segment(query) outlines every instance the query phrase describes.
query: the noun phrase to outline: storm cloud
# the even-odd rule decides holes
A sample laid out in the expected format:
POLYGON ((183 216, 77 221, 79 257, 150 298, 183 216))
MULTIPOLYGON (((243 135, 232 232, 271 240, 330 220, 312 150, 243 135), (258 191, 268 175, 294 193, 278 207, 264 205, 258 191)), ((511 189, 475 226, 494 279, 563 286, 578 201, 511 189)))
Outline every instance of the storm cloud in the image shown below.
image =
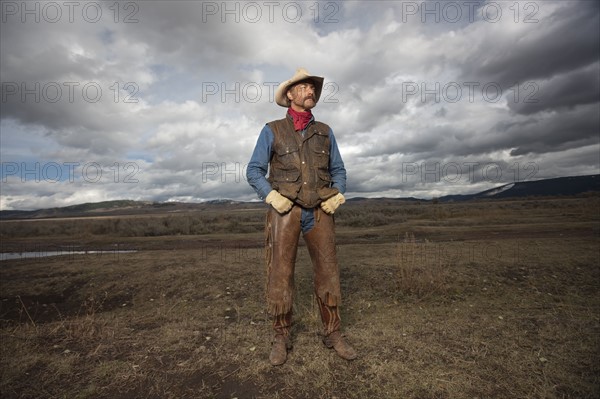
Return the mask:
POLYGON ((252 200, 258 199, 245 180, 245 168, 264 123, 284 116, 285 109, 276 105, 272 96, 278 83, 290 77, 298 66, 326 78, 322 96, 313 114, 333 128, 348 171, 348 196, 385 196, 430 198, 446 194, 468 194, 513 181, 599 173, 600 163, 600 38, 600 9, 596 1, 461 2, 431 1, 215 2, 165 1, 141 2, 35 2, 3 1, 0 28, 1 127, 1 209, 30 209, 115 199, 162 201, 199 201, 221 198, 252 200))

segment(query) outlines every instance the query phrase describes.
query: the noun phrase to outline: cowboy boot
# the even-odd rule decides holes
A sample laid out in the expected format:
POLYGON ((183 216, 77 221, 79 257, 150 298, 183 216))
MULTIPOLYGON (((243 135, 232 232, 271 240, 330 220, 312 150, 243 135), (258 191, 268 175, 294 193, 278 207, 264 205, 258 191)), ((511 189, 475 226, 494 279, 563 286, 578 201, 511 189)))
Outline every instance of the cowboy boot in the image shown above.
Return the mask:
POLYGON ((291 342, 289 338, 281 334, 274 335, 274 337, 270 354, 269 358, 271 365, 276 366, 282 365, 286 362, 287 358, 287 351, 292 348, 291 342))
POLYGON ((292 346, 290 336, 290 332, 292 320, 292 313, 291 311, 286 314, 275 316, 273 322, 273 327, 275 334, 272 342, 272 346, 269 358, 271 365, 276 366, 284 364, 287 359, 287 352, 292 349, 292 346))
POLYGON ((357 358, 357 354, 355 350, 347 343, 340 331, 334 331, 334 332, 325 337, 323 340, 324 343, 327 348, 333 348, 340 357, 346 360, 353 360, 357 358))
POLYGON ((339 307, 335 306, 327 306, 318 296, 316 297, 319 308, 324 329, 324 335, 323 342, 327 348, 333 348, 339 356, 347 360, 352 360, 357 357, 357 353, 346 341, 340 332, 341 320, 339 307))

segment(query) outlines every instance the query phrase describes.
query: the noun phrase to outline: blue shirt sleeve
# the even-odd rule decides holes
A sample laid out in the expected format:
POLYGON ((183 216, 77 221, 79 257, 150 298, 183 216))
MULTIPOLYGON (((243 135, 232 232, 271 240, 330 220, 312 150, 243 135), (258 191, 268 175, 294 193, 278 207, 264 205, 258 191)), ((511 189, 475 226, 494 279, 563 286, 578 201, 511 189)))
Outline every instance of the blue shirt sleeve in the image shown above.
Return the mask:
POLYGON ((271 156, 272 146, 274 138, 273 134, 269 126, 265 125, 259 136, 251 158, 246 171, 247 180, 250 185, 256 192, 263 201, 270 192, 272 188, 266 177, 271 156))
POLYGON ((330 140, 330 152, 329 169, 332 180, 332 187, 337 188, 343 195, 346 191, 346 171, 345 166, 338 148, 337 142, 334 135, 331 129, 329 134, 330 140))

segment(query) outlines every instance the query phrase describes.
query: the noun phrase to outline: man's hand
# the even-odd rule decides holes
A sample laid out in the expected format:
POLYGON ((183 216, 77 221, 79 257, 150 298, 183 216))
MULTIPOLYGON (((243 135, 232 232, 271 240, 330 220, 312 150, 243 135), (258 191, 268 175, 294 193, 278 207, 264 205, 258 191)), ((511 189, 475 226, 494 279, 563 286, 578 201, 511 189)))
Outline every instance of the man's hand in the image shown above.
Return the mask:
POLYGON ((327 213, 330 214, 334 214, 334 213, 341 204, 345 203, 345 197, 340 193, 339 193, 325 201, 320 204, 322 209, 327 213))
POLYGON ((278 213, 283 214, 289 211, 293 207, 293 202, 287 198, 283 196, 278 192, 276 190, 272 190, 267 196, 265 200, 266 203, 271 205, 278 213))

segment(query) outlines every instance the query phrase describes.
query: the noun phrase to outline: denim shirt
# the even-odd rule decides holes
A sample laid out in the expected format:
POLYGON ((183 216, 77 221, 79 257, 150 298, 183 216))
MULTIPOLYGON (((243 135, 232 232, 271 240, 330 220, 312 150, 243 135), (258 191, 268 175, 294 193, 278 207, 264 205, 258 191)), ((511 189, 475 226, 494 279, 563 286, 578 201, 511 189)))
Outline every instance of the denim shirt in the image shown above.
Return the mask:
MULTIPOLYGON (((259 136, 250 161, 247 167, 246 174, 247 180, 256 192, 263 201, 270 192, 272 188, 266 178, 272 153, 272 147, 274 139, 273 133, 269 126, 265 125, 259 136)), ((333 133, 330 128, 329 134, 330 142, 330 149, 329 170, 332 181, 332 187, 337 188, 341 194, 345 193, 346 187, 346 170, 333 133)), ((304 130, 296 133, 303 134, 304 130)))

